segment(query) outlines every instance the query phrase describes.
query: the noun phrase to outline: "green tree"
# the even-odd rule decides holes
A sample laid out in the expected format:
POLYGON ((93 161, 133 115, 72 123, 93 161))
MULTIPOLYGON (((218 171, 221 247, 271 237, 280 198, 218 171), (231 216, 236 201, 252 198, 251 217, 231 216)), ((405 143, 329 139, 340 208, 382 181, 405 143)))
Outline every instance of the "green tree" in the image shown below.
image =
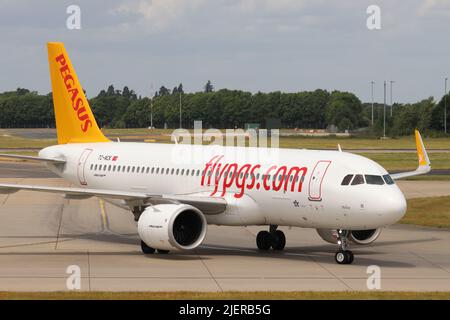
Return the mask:
POLYGON ((328 124, 337 125, 340 131, 353 129, 358 127, 361 123, 362 107, 361 101, 352 93, 335 91, 331 93, 330 100, 326 107, 326 120, 328 124))

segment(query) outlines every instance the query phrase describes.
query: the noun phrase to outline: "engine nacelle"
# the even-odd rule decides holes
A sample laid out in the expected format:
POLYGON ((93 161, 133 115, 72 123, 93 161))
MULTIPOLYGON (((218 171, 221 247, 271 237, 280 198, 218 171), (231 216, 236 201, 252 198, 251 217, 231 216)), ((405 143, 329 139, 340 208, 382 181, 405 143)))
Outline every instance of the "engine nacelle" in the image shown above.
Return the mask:
MULTIPOLYGON (((349 241, 355 244, 362 245, 366 245, 371 243, 375 241, 379 236, 381 232, 381 228, 376 229, 366 230, 354 230, 350 231, 348 238, 349 241)), ((337 230, 331 229, 316 229, 317 232, 322 239, 328 243, 337 244, 338 238, 338 234, 337 230)))
POLYGON ((203 241, 206 235, 207 226, 207 222, 203 214, 196 208, 192 206, 184 204, 161 204, 149 207, 140 215, 138 222, 138 232, 141 239, 150 247, 162 250, 171 250, 175 249, 188 250, 198 247, 203 241))

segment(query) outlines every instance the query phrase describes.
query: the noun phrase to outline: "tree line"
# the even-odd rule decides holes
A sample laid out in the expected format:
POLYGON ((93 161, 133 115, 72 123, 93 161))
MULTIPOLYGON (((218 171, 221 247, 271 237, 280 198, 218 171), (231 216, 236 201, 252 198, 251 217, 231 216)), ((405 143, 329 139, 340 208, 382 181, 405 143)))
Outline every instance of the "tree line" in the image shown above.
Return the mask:
MULTIPOLYGON (((126 86, 121 90, 116 89, 111 85, 89 101, 98 123, 101 127, 120 128, 137 128, 150 126, 152 113, 153 126, 157 128, 179 128, 180 103, 181 101, 182 117, 182 127, 191 129, 195 120, 203 120, 203 128, 244 128, 246 123, 258 123, 263 129, 272 118, 278 120, 282 128, 304 128, 327 129, 330 125, 337 126, 340 131, 367 128, 364 132, 378 136, 383 134, 383 105, 374 104, 374 123, 372 127, 372 108, 370 103, 362 103, 355 94, 348 92, 320 90, 286 93, 278 91, 266 93, 259 92, 253 93, 237 90, 220 89, 216 91, 209 80, 201 92, 185 93, 182 83, 171 90, 162 85, 152 98, 138 96, 135 92, 126 86)), ((54 114, 51 93, 44 95, 22 88, 12 91, 0 93, 0 128, 24 127, 54 127, 54 114)), ((412 104, 393 104, 392 117, 388 106, 386 112, 386 134, 391 136, 410 135, 416 127, 425 133, 437 135, 444 130, 444 97, 438 103, 431 97, 412 104)))

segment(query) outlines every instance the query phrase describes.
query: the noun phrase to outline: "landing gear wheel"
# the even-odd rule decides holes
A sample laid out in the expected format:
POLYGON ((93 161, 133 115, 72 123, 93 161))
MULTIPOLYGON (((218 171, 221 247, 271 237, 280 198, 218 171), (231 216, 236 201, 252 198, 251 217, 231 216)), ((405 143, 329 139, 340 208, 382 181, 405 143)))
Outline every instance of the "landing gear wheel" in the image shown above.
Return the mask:
POLYGON ((144 254, 151 254, 155 253, 155 249, 153 248, 148 246, 145 242, 141 240, 141 249, 144 254))
POLYGON ((347 264, 352 264, 352 263, 354 259, 354 255, 352 251, 348 250, 346 250, 347 257, 348 259, 347 264))
POLYGON ((339 264, 350 264, 353 262, 354 258, 352 251, 348 250, 339 250, 335 255, 335 261, 339 264))
POLYGON ((260 231, 257 236, 256 240, 257 246, 259 250, 265 250, 263 251, 269 250, 272 244, 272 238, 271 234, 267 231, 260 231))
POLYGON ((280 251, 284 249, 286 242, 286 238, 283 232, 279 230, 277 230, 274 235, 273 240, 272 246, 273 250, 275 250, 280 251))
POLYGON ((347 255, 346 255, 345 251, 339 250, 335 255, 335 261, 339 264, 346 264, 347 259, 347 255))
POLYGON ((157 253, 160 254, 168 254, 169 252, 169 250, 165 250, 157 249, 157 253))

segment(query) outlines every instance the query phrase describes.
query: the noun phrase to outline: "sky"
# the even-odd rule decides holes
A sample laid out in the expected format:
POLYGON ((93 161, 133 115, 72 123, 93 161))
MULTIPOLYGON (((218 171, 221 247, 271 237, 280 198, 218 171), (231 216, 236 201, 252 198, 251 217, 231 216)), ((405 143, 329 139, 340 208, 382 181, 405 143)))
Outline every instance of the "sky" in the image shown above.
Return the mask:
POLYGON ((374 100, 383 102, 383 80, 388 82, 387 100, 390 100, 390 81, 393 80, 393 102, 414 102, 432 96, 439 100, 444 93, 444 78, 450 76, 450 0, 213 0, 70 0, 0 0, 0 92, 23 87, 43 93, 50 92, 46 45, 48 41, 63 41, 89 98, 112 83, 119 90, 125 85, 146 97, 163 85, 170 89, 182 82, 187 92, 201 91, 207 80, 211 80, 216 90, 223 88, 265 92, 276 91, 293 92, 318 89, 350 91, 355 93, 363 102, 371 102, 371 81, 374 81, 374 100), (368 30, 366 9, 373 4, 380 8, 381 29, 368 30), (81 29, 67 29, 66 22, 70 15, 66 11, 69 5, 79 5, 81 29))

